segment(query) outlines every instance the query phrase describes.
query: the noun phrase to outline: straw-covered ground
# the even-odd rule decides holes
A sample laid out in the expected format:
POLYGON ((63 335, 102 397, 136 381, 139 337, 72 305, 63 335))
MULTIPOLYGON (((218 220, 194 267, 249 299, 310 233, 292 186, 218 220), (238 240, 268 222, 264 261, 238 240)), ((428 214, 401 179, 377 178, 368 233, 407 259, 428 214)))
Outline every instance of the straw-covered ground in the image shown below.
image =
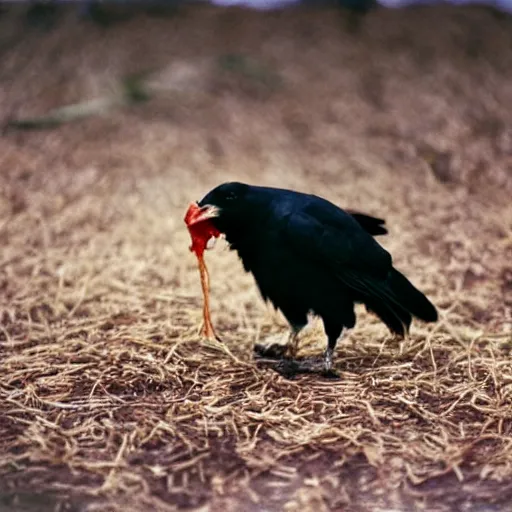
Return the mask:
MULTIPOLYGON (((151 100, 42 130, 5 129, 0 139, 0 510, 171 511, 181 507, 201 511, 402 511, 509 510, 512 494, 512 155, 511 20, 480 9, 425 8, 371 13, 358 30, 350 30, 343 15, 333 10, 259 13, 203 8, 180 11, 168 19, 140 15, 105 29, 78 22, 73 15, 62 18, 54 29, 24 28, 9 11, 0 18, 0 114, 3 121, 40 116, 57 107, 115 94, 125 76, 151 70, 151 100), (213 321, 225 345, 210 346, 198 337, 202 303, 197 269, 183 221, 185 207, 219 182, 234 179, 319 193, 341 205, 385 217, 391 234, 379 240, 394 254, 395 262, 438 306, 441 318, 435 326, 415 323, 408 340, 395 340, 375 317, 358 308, 358 324, 338 346, 336 364, 340 381, 306 373, 291 380, 254 360, 253 345, 287 335, 286 322, 261 301, 251 276, 245 274, 235 254, 220 246, 206 255, 211 275, 213 321)), ((320 354, 326 346, 321 324, 315 320, 302 338, 300 356, 320 354)))

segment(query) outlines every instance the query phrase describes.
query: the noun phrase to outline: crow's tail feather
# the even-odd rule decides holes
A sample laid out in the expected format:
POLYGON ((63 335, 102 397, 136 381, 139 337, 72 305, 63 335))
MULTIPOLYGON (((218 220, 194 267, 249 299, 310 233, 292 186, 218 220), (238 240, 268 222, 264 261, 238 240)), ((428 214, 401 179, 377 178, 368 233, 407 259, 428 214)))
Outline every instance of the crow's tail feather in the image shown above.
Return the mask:
POLYGON ((405 276, 395 269, 392 269, 384 283, 367 283, 366 291, 362 302, 386 324, 391 331, 401 336, 405 335, 408 331, 413 317, 416 317, 426 322, 434 322, 439 318, 435 306, 426 298, 424 294, 412 285, 405 276))
POLYGON ((438 320, 438 314, 435 307, 424 294, 417 289, 405 276, 395 269, 392 269, 388 278, 388 284, 392 293, 408 310, 412 315, 426 322, 434 322, 438 320))
POLYGON ((385 225, 385 220, 380 218, 373 217, 362 213, 350 210, 346 210, 360 225, 363 229, 373 236, 384 235, 388 233, 387 229, 385 225))

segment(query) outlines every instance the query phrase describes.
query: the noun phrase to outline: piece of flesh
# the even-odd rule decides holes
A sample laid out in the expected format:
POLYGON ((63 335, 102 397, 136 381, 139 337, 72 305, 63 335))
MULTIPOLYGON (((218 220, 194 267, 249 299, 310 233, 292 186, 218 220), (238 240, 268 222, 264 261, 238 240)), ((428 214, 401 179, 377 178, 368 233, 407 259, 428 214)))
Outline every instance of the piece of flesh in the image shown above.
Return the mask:
POLYGON ((213 326, 211 319, 209 301, 209 275, 206 264, 204 260, 203 254, 197 256, 199 268, 201 284, 203 296, 203 324, 201 332, 202 336, 209 340, 218 339, 213 326))
POLYGON ((208 340, 219 340, 215 332, 211 319, 209 297, 209 273, 204 258, 204 252, 209 247, 211 239, 219 237, 220 233, 215 227, 210 219, 201 219, 201 210, 196 203, 191 203, 187 211, 184 219, 191 236, 192 243, 190 249, 197 257, 203 296, 203 325, 201 331, 201 335, 208 340))

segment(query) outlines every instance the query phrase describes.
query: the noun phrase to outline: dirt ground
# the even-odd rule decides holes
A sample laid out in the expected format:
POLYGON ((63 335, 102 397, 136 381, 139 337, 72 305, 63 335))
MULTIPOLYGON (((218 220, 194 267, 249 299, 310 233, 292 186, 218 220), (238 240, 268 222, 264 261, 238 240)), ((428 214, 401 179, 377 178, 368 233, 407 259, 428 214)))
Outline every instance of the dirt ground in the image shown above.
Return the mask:
MULTIPOLYGON (((485 9, 443 7, 371 12, 356 30, 344 14, 332 9, 261 13, 205 8, 183 9, 164 19, 141 14, 107 28, 80 22, 70 12, 52 29, 24 28, 14 10, 0 16, 0 178, 0 510, 119 511, 373 511, 509 511, 512 498, 512 127, 512 20, 485 9), (395 340, 376 318, 358 308, 358 324, 338 346, 335 364, 340 381, 305 374, 289 380, 253 359, 253 346, 287 334, 286 322, 260 299, 254 281, 222 243, 206 255, 211 276, 213 321, 225 345, 216 346, 200 339, 201 299, 197 268, 183 221, 185 208, 219 182, 235 179, 314 192, 339 204, 386 218, 390 234, 378 240, 393 253, 395 264, 435 302, 441 317, 437 325, 414 324, 408 340, 395 340), (151 99, 48 129, 22 130, 6 125, 10 120, 43 115, 55 107, 117 94, 124 76, 151 71, 151 99)), ((321 354, 326 344, 321 324, 315 320, 301 340, 301 356, 321 354)))

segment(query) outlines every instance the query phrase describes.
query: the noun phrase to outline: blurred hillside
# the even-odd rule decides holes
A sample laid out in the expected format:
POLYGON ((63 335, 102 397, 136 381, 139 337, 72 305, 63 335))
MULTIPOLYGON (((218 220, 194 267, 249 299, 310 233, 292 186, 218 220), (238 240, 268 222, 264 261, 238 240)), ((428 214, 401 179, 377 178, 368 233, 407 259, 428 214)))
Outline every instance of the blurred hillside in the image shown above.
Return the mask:
MULTIPOLYGON (((370 11, 354 28, 344 10, 300 8, 267 12, 207 7, 181 7, 164 17, 147 12, 120 19, 110 27, 77 20, 73 7, 61 8, 55 26, 28 26, 19 9, 7 9, 0 19, 0 110, 3 120, 44 115, 49 109, 108 96, 131 76, 141 76, 153 84, 151 99, 142 109, 130 110, 130 116, 143 116, 150 127, 171 131, 192 123, 203 136, 207 149, 223 147, 222 155, 238 135, 227 121, 243 103, 258 114, 247 128, 252 145, 259 147, 251 165, 260 165, 262 146, 259 129, 273 130, 295 156, 293 166, 313 172, 327 165, 335 171, 355 164, 363 172, 390 165, 398 174, 413 171, 431 177, 448 186, 461 186, 475 194, 491 188, 496 194, 510 190, 512 140, 511 125, 509 74, 512 64, 512 18, 496 17, 492 11, 480 8, 432 7, 370 11)), ((110 122, 124 123, 117 113, 110 122)))

